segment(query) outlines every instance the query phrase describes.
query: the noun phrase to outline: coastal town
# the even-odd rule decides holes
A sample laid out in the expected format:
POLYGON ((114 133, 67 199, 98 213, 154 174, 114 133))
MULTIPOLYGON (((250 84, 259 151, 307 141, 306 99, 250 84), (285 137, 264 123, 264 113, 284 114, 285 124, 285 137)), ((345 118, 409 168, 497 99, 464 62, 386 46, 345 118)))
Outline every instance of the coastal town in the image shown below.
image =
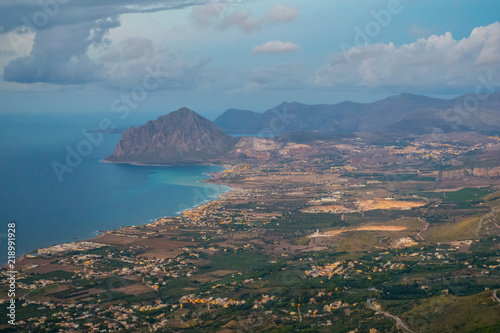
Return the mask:
POLYGON ((494 0, 412 1, 408 0, 336 1, 271 0, 17 0, 0 0, 0 221, 0 333, 500 333, 500 1, 494 0))
MULTIPOLYGON (((498 208, 500 197, 497 178, 475 176, 472 180, 454 180, 454 187, 449 187, 446 173, 427 164, 425 155, 440 156, 440 161, 452 159, 478 149, 486 150, 499 141, 494 138, 485 139, 468 149, 458 142, 456 146, 430 145, 424 151, 410 144, 405 148, 371 146, 359 139, 334 145, 359 153, 344 156, 342 162, 334 162, 333 157, 307 157, 302 161, 226 164, 226 170, 215 174, 207 182, 228 185, 234 189, 217 199, 184 211, 176 217, 165 217, 144 225, 132 226, 104 232, 94 239, 51 246, 23 256, 18 262, 18 326, 26 330, 42 329, 57 332, 85 331, 94 332, 195 330, 227 332, 272 330, 283 326, 325 332, 347 327, 349 332, 397 332, 399 323, 371 309, 367 303, 395 316, 416 331, 432 329, 436 322, 423 322, 408 306, 424 310, 437 301, 443 313, 461 304, 473 304, 485 326, 497 320, 499 308, 492 294, 500 287, 500 252, 497 239, 500 235, 498 208), (400 175, 385 172, 381 162, 365 163, 363 167, 353 165, 370 149, 394 158, 404 157, 405 164, 400 175), (414 158, 415 154, 423 155, 424 161, 414 158)), ((307 144, 331 145, 320 142, 307 144)), ((471 305, 460 311, 470 311, 471 305)))

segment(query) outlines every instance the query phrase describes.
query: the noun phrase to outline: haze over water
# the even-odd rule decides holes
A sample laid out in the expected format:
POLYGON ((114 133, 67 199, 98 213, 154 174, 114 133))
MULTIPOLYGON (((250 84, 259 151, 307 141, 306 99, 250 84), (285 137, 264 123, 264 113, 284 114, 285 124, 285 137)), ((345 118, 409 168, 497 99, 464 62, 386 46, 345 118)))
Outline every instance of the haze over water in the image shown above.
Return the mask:
MULTIPOLYGON (((104 134, 102 145, 94 146, 91 154, 83 158, 81 164, 62 176, 63 182, 59 181, 52 168, 52 162, 57 161, 64 165, 67 153, 66 145, 75 148, 80 140, 86 140, 81 131, 95 128, 102 116, 94 114, 82 115, 26 115, 0 115, 0 218, 2 222, 0 233, 0 246, 6 246, 7 223, 12 220, 17 222, 16 239, 17 256, 35 249, 59 243, 94 237, 99 230, 112 230, 122 226, 143 224, 162 216, 170 216, 208 200, 214 199, 217 195, 227 191, 228 187, 202 183, 199 181, 210 177, 204 173, 218 171, 222 167, 210 166, 184 166, 156 167, 110 164, 99 162, 113 151, 122 134, 104 134)), ((129 119, 123 126, 138 125, 157 116, 150 115, 140 119, 129 119)), ((7 251, 0 251, 2 263, 6 262, 7 251)))

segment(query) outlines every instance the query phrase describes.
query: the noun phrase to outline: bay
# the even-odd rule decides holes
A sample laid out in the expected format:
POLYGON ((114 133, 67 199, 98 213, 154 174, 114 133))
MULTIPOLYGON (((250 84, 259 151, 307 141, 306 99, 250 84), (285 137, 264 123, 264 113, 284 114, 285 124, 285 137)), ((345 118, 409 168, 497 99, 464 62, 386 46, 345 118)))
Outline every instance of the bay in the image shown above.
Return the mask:
MULTIPOLYGON (((0 261, 5 264, 7 256, 7 222, 16 221, 16 254, 20 255, 41 247, 93 237, 100 231, 117 229, 122 226, 145 224, 159 217, 176 215, 181 211, 214 199, 220 194, 228 191, 229 187, 199 182, 210 177, 207 173, 223 170, 218 166, 142 166, 102 163, 101 159, 112 153, 122 134, 87 133, 86 131, 97 127, 103 116, 95 114, 72 115, 52 114, 1 114, 0 120, 0 219, 2 226, 0 233, 0 261), (69 151, 84 152, 86 156, 79 155, 82 159, 67 159, 69 151), (54 165, 64 166, 60 172, 54 172, 54 165)), ((114 121, 117 127, 137 126, 157 115, 142 115, 124 122, 114 121)))

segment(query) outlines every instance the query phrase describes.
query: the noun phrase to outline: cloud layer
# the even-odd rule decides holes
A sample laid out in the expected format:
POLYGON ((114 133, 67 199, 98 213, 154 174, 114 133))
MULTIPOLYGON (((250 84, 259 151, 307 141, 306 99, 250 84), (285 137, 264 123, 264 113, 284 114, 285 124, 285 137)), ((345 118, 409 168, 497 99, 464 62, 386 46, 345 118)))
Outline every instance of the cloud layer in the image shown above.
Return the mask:
POLYGON ((251 11, 236 11, 232 10, 232 6, 227 3, 215 2, 211 2, 206 4, 193 7, 192 16, 196 23, 201 27, 205 28, 212 27, 221 30, 226 30, 235 27, 247 33, 259 31, 264 27, 275 24, 291 22, 299 15, 299 9, 295 7, 291 7, 284 5, 278 5, 273 7, 264 15, 256 18, 251 11))
POLYGON ((252 51, 252 53, 280 53, 296 51, 300 50, 301 48, 300 46, 290 42, 285 42, 277 40, 275 41, 270 41, 259 46, 254 47, 252 51))
POLYGON ((361 48, 354 47, 345 54, 336 54, 329 64, 317 70, 315 80, 316 84, 322 86, 347 86, 384 87, 425 87, 429 89, 438 89, 454 87, 468 87, 472 84, 478 84, 478 77, 486 71, 500 70, 500 22, 488 26, 475 28, 467 39, 455 40, 450 32, 440 36, 434 35, 426 39, 419 39, 415 42, 397 47, 393 43, 385 44, 374 44, 361 48))
POLYGON ((3 79, 9 82, 24 83, 83 84, 91 82, 102 82, 111 86, 119 86, 126 83, 136 84, 139 79, 136 75, 144 75, 147 65, 160 64, 168 72, 169 78, 162 81, 162 88, 176 88, 190 86, 199 78, 193 72, 202 68, 208 61, 207 57, 187 61, 181 60, 177 55, 165 49, 155 48, 149 40, 143 38, 127 40, 113 50, 108 50, 102 59, 91 59, 88 55, 89 48, 106 49, 111 42, 107 40, 106 36, 110 29, 120 26, 119 15, 127 13, 141 13, 175 9, 198 5, 205 2, 201 0, 146 0, 139 3, 131 0, 120 1, 119 5, 110 0, 92 0, 80 1, 56 0, 39 3, 35 0, 24 0, 15 2, 0 3, 0 32, 16 32, 19 40, 28 30, 35 34, 33 46, 29 55, 12 60, 3 68, 3 79))
POLYGON ((203 69, 210 59, 206 57, 200 57, 193 59, 184 59, 180 57, 178 53, 154 45, 150 39, 136 37, 134 38, 128 38, 115 47, 109 50, 101 59, 102 65, 102 70, 105 74, 107 84, 116 88, 126 88, 141 83, 147 74, 154 71, 158 73, 160 83, 157 87, 155 83, 155 90, 164 89, 172 90, 181 89, 195 89, 204 84, 203 69))
POLYGON ((0 33, 5 33, 16 29, 28 27, 35 31, 47 29, 60 25, 71 25, 86 22, 94 22, 100 19, 112 17, 123 14, 156 12, 165 10, 178 9, 206 3, 206 0, 141 0, 140 2, 133 0, 121 0, 118 2, 111 0, 52 0, 48 1, 30 0, 19 0, 15 1, 4 1, 0 2, 0 33))
POLYGON ((4 69, 4 79, 8 81, 22 83, 47 82, 59 84, 77 84, 101 80, 102 69, 100 64, 90 59, 87 55, 88 48, 92 45, 101 44, 105 35, 110 28, 120 26, 116 18, 100 20, 96 23, 88 22, 70 26, 55 26, 50 29, 39 31, 36 35, 30 55, 13 60, 4 69))
POLYGON ((468 38, 455 39, 451 33, 416 39, 430 34, 421 25, 406 26, 405 44, 382 43, 353 48, 334 55, 329 63, 317 61, 331 52, 331 47, 316 27, 316 16, 313 21, 309 20, 313 5, 297 8, 287 4, 276 5, 279 2, 251 1, 251 0, 37 0, 0 1, 0 42, 11 40, 11 46, 0 50, 3 81, 23 84, 46 83, 60 89, 63 85, 93 83, 98 88, 128 89, 140 83, 149 67, 160 66, 163 76, 157 89, 182 89, 191 91, 210 89, 217 92, 300 89, 302 92, 331 91, 330 86, 343 91, 411 91, 420 93, 463 92, 479 84, 479 76, 495 70, 500 72, 500 22, 474 29, 468 38), (129 25, 108 33, 113 29, 120 27, 120 14, 146 13, 186 8, 178 14, 151 15, 151 25, 130 30, 130 24, 145 22, 145 15, 124 16, 123 23, 129 25), (251 54, 275 54, 302 50, 302 47, 290 41, 296 41, 303 46, 300 63, 282 63, 283 56, 252 56, 251 54), (265 29, 277 25, 293 23, 285 28, 265 29), (169 48, 181 49, 190 57, 169 48), (123 39, 130 34, 138 37, 123 39), (12 44, 12 36, 18 41, 12 44), (301 20, 296 19, 301 15, 305 18, 301 20), (231 29, 231 33, 220 33, 231 29), (115 42, 106 38, 116 38, 115 42))

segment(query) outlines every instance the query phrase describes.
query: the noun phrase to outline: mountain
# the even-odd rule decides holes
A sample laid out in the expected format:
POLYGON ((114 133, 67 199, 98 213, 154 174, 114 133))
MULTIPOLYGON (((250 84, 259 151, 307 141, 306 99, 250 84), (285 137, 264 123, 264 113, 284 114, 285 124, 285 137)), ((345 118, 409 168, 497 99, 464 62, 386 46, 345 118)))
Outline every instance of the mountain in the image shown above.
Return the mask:
POLYGON ((231 109, 226 110, 222 115, 215 119, 215 123, 227 133, 242 134, 272 134, 273 136, 296 131, 313 131, 318 130, 324 132, 332 132, 332 128, 343 119, 358 115, 364 112, 363 104, 350 102, 346 102, 336 105, 328 105, 324 104, 316 105, 309 105, 296 102, 290 103, 285 102, 277 106, 262 113, 231 109))
POLYGON ((113 154, 104 160, 109 162, 155 164, 204 163, 211 161, 238 158, 267 158, 271 156, 283 158, 288 156, 304 154, 305 144, 312 141, 362 133, 382 137, 400 137, 442 133, 477 131, 487 133, 500 132, 500 92, 481 96, 465 95, 449 100, 440 99, 417 95, 405 94, 390 97, 371 103, 344 102, 331 105, 326 104, 312 105, 297 103, 283 103, 262 113, 247 110, 229 109, 215 120, 215 124, 187 108, 183 108, 136 128, 132 127, 124 133, 113 154), (250 134, 261 138, 233 138, 223 132, 237 134, 250 134), (281 137, 271 140, 262 140, 266 136, 281 137), (297 145, 291 148, 286 146, 287 142, 292 142, 297 145))
POLYGON ((279 135, 296 131, 318 131, 324 133, 338 133, 371 132, 391 133, 404 135, 473 130, 478 131, 491 131, 500 129, 500 93, 488 94, 486 99, 480 100, 474 95, 465 95, 448 100, 404 93, 397 96, 393 96, 371 103, 362 103, 346 102, 330 105, 326 104, 314 105, 308 105, 295 102, 291 103, 283 103, 262 113, 231 109, 227 110, 214 121, 227 133, 250 134, 258 133, 279 135))
POLYGON ((151 121, 139 127, 131 127, 125 132, 117 145, 114 153, 106 158, 106 162, 150 164, 165 164, 196 163, 217 158, 226 154, 233 148, 238 140, 224 133, 212 122, 187 108, 182 108, 151 121))
POLYGON ((233 109, 227 109, 222 115, 218 117, 216 125, 223 129, 229 129, 228 133, 235 134, 243 133, 244 134, 254 133, 258 133, 262 126, 262 114, 255 112, 247 110, 233 109))

